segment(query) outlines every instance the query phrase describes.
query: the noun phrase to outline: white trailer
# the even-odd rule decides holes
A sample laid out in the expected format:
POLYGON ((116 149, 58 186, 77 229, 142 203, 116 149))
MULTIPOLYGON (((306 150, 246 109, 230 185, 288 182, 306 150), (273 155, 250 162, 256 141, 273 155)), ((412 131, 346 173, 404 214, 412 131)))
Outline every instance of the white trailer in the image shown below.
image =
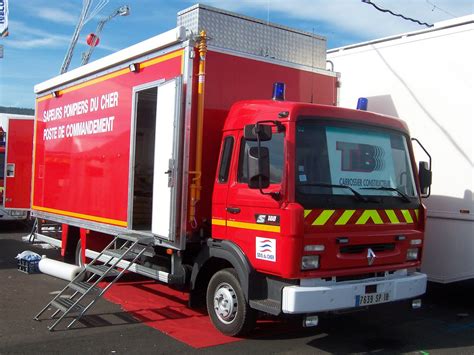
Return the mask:
MULTIPOLYGON (((428 218, 422 269, 433 282, 446 283, 474 278, 474 145, 473 141, 474 127, 473 81, 474 45, 474 15, 437 23, 431 28, 335 49, 328 51, 328 59, 333 65, 335 70, 342 73, 341 80, 340 105, 344 107, 355 107, 359 96, 368 97, 368 110, 402 118, 408 123, 413 137, 419 137, 433 158, 433 180, 431 197, 425 201, 428 208, 428 218)), ((417 159, 426 161, 426 154, 421 150, 417 150, 417 159)))

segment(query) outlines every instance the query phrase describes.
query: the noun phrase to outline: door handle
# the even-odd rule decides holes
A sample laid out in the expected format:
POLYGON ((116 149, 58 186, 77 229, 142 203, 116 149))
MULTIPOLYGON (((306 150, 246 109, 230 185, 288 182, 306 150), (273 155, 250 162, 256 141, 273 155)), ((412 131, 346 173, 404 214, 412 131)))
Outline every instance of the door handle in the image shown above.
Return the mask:
POLYGON ((237 207, 228 207, 227 206, 226 211, 232 214, 235 214, 240 213, 241 209, 237 207))

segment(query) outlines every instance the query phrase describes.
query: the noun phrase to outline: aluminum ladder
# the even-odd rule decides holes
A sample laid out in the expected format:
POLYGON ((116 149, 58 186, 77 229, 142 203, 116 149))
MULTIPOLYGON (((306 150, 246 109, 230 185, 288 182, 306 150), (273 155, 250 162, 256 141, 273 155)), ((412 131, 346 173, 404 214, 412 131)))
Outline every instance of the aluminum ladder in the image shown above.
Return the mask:
POLYGON ((68 324, 67 330, 86 313, 102 295, 123 276, 130 266, 134 264, 146 250, 148 245, 152 244, 154 239, 152 236, 148 237, 136 234, 119 234, 68 284, 33 318, 39 321, 42 314, 51 308, 56 309, 49 319, 56 319, 48 328, 51 332, 68 314, 75 315, 75 318, 68 324), (114 277, 103 289, 98 287, 98 283, 109 277, 114 277), (124 267, 122 265, 120 271, 118 266, 121 261, 128 261, 124 267), (81 280, 89 274, 90 275, 85 282, 81 280), (121 246, 117 248, 118 241, 122 241, 121 246), (59 318, 55 318, 61 311, 62 313, 59 318), (105 256, 105 263, 98 260, 104 260, 105 256))

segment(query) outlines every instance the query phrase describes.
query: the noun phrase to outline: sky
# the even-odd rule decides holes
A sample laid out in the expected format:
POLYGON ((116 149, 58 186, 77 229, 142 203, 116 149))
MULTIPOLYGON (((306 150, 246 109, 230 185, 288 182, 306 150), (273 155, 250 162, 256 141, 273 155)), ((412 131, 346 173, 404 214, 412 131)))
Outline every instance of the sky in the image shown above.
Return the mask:
MULTIPOLYGON (((82 0, 63 1, 55 0, 9 0, 9 37, 0 38, 0 44, 4 46, 4 58, 0 59, 0 106, 34 108, 34 85, 58 75, 82 8, 82 0)), ((378 11, 370 5, 358 0, 206 0, 201 3, 294 28, 318 34, 327 37, 328 49, 422 29, 420 25, 378 11)), ((99 21, 113 13, 121 5, 130 5, 131 15, 124 17, 116 17, 107 23, 102 32, 99 45, 92 54, 91 61, 95 60, 173 28, 176 26, 176 13, 196 3, 189 0, 92 0, 92 10, 98 5, 106 4, 97 15, 91 16, 83 28, 74 52, 74 56, 69 69, 80 66, 81 54, 89 49, 85 41, 88 34, 94 32, 99 21)), ((430 24, 474 13, 474 0, 371 0, 378 6, 430 24)))

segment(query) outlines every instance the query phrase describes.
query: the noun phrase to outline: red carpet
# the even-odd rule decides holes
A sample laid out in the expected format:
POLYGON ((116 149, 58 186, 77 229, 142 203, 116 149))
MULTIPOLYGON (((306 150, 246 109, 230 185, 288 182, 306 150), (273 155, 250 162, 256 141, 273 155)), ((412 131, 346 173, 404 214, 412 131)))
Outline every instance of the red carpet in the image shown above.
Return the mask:
POLYGON ((104 296, 108 301, 121 305, 122 309, 126 311, 145 324, 154 328, 170 336, 195 348, 200 348, 240 341, 241 339, 226 336, 217 331, 211 323, 207 314, 187 307, 188 294, 171 289, 166 286, 150 280, 139 280, 141 281, 124 282, 120 282, 114 285, 104 296))

